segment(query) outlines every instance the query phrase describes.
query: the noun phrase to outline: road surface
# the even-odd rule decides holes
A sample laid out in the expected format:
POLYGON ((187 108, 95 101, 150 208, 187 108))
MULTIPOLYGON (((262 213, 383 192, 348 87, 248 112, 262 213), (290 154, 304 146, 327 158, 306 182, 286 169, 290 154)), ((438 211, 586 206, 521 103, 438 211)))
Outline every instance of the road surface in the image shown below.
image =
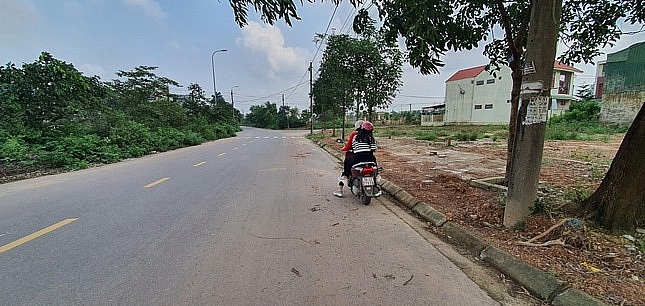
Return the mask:
POLYGON ((332 195, 340 169, 337 162, 305 137, 306 131, 274 131, 246 128, 237 137, 85 170, 0 185, 0 304, 5 305, 423 305, 498 305, 489 296, 431 244, 377 199, 366 207, 353 197, 337 198, 332 195))

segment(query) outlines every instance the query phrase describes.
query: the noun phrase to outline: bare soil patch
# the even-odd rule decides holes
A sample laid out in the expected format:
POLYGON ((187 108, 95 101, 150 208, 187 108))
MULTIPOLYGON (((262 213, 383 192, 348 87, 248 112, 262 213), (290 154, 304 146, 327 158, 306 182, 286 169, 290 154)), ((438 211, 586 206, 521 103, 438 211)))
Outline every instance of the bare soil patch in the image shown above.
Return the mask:
MULTIPOLYGON (((471 142, 452 142, 449 147, 446 142, 430 142, 403 137, 387 138, 377 138, 379 149, 377 156, 380 166, 384 167, 383 177, 446 215, 448 219, 499 248, 543 270, 609 304, 620 305, 645 305, 645 263, 638 247, 630 249, 626 245, 634 244, 623 237, 608 235, 578 215, 572 200, 594 190, 602 180, 622 140, 618 135, 607 142, 563 141, 546 141, 540 180, 544 182, 540 204, 540 211, 528 218, 522 228, 506 229, 502 225, 504 194, 474 187, 469 184, 469 180, 503 176, 506 162, 506 140, 494 141, 488 139, 471 142), (517 245, 541 234, 566 218, 574 219, 558 226, 542 238, 531 241, 536 244, 555 241, 561 244, 545 246, 527 246, 517 245)), ((333 150, 340 150, 343 144, 337 143, 334 137, 328 137, 323 140, 333 150)), ((626 233, 645 240, 636 233, 626 233)))

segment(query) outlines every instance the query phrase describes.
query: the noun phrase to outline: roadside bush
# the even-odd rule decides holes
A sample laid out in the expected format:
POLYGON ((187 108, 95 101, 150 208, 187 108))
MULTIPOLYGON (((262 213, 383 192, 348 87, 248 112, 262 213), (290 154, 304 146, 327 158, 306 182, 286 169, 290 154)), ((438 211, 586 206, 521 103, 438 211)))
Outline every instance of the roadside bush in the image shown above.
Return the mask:
POLYGON ((25 145, 23 141, 17 137, 13 137, 5 140, 0 146, 0 160, 6 163, 11 164, 18 164, 21 162, 29 159, 29 147, 25 145))
POLYGON ((111 143, 115 144, 121 151, 124 158, 143 156, 152 150, 153 142, 153 135, 145 125, 127 120, 126 121, 122 121, 116 126, 111 128, 109 138, 111 143))
POLYGON ((230 137, 235 136, 237 131, 239 131, 239 128, 235 126, 229 125, 231 124, 221 123, 217 123, 213 125, 214 130, 215 130, 218 137, 217 139, 226 138, 230 137))
POLYGON ((563 114, 556 116, 552 117, 551 120, 554 123, 573 122, 582 123, 599 122, 599 116, 601 108, 599 104, 595 101, 591 100, 584 100, 580 101, 572 102, 570 107, 568 111, 563 114))
POLYGON ((85 135, 83 136, 69 136, 53 141, 51 141, 42 146, 39 154, 41 163, 45 166, 52 168, 81 169, 86 168, 91 164, 110 163, 119 161, 121 157, 117 146, 109 143, 109 140, 95 135, 85 135))
POLYGON ((181 142, 185 145, 190 146, 198 145, 204 142, 204 139, 199 133, 188 130, 187 131, 183 131, 184 137, 183 142, 181 142))
POLYGON ((170 127, 164 127, 162 128, 158 128, 153 136, 154 142, 153 149, 161 152, 176 149, 182 147, 184 140, 184 134, 180 131, 174 128, 170 127))

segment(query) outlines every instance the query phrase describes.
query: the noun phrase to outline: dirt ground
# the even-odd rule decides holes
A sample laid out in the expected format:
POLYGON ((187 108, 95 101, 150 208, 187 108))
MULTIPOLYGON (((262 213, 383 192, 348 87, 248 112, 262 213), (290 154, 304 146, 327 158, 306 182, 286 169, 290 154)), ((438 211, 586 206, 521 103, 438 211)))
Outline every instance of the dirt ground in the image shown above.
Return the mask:
MULTIPOLYGON (((571 211, 571 201, 595 189, 601 181, 622 141, 622 137, 615 137, 607 142, 562 141, 546 141, 541 172, 541 211, 529 217, 521 229, 506 229, 502 225, 504 194, 470 186, 469 180, 503 176, 506 162, 506 149, 505 140, 494 141, 487 139, 474 142, 457 142, 452 139, 450 147, 445 141, 431 142, 402 137, 388 138, 377 138, 379 150, 376 155, 380 166, 384 167, 383 177, 446 215, 449 220, 467 229, 473 234, 543 270, 609 304, 620 305, 645 305, 645 262, 639 249, 630 249, 626 246, 633 243, 620 236, 607 235, 571 211), (541 234, 559 222, 561 224, 542 238, 533 240, 533 244, 558 243, 546 246, 527 246, 517 245, 541 234), (564 218, 576 218, 565 223, 564 218)), ((332 136, 324 140, 332 148, 338 150, 342 147, 332 136)), ((634 237, 645 239, 642 234, 630 233, 634 237)), ((429 226, 428 231, 438 231, 429 226)))

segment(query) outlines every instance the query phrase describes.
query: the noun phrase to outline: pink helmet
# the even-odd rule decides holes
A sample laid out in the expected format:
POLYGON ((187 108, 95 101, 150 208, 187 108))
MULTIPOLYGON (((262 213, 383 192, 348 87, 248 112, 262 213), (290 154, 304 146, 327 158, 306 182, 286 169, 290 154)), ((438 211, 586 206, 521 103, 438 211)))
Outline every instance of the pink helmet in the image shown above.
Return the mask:
POLYGON ((366 121, 362 123, 361 128, 368 131, 374 130, 372 129, 374 128, 372 123, 368 121, 366 121))

